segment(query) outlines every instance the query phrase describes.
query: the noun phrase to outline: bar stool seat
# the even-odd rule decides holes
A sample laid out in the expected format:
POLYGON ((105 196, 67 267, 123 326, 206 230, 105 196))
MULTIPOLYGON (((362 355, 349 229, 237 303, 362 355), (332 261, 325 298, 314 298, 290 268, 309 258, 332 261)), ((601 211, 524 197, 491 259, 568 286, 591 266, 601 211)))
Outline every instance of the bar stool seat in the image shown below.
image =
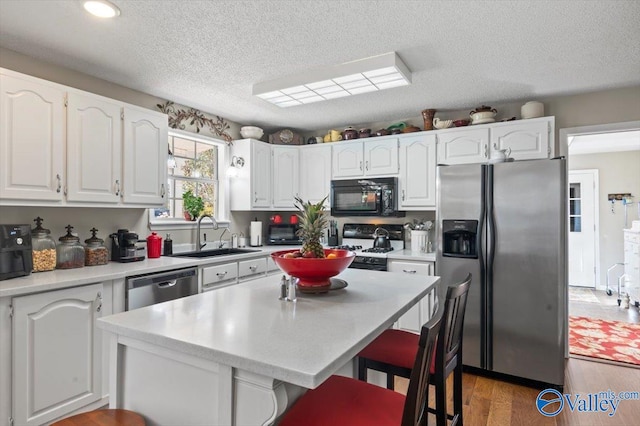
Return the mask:
POLYGON ((52 424, 51 426, 145 426, 145 420, 141 415, 132 411, 121 409, 101 409, 82 413, 63 419, 52 424))

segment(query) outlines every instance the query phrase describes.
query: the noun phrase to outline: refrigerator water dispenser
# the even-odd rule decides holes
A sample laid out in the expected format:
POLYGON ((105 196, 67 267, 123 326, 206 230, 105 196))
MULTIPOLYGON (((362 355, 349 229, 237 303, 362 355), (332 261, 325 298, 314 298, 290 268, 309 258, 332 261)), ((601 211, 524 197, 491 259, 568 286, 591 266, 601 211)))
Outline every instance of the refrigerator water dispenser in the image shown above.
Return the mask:
POLYGON ((478 229, 478 220, 443 220, 442 224, 443 240, 443 256, 465 258, 478 258, 477 245, 476 240, 478 229))

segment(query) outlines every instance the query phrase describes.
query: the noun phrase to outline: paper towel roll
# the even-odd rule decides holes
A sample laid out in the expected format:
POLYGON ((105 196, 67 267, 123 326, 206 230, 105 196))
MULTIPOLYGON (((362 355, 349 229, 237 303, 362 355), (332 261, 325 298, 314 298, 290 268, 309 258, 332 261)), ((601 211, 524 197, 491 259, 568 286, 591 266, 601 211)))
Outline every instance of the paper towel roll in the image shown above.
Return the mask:
POLYGON ((250 245, 255 247, 256 246, 260 246, 263 244, 262 233, 262 221, 252 221, 250 225, 250 245))

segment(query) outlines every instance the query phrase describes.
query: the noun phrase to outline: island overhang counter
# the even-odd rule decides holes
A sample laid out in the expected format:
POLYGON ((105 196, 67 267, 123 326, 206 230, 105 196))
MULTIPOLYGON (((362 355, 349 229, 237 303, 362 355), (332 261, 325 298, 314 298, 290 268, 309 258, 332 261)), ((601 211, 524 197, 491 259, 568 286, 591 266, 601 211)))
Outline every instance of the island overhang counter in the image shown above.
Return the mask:
POLYGON ((99 327, 110 334, 110 407, 130 409, 142 413, 150 425, 181 424, 271 424, 306 389, 316 387, 334 373, 354 376, 352 361, 357 353, 436 287, 440 277, 348 269, 337 277, 348 281, 348 288, 317 295, 299 295, 296 303, 279 300, 279 278, 272 276, 99 319, 99 327))

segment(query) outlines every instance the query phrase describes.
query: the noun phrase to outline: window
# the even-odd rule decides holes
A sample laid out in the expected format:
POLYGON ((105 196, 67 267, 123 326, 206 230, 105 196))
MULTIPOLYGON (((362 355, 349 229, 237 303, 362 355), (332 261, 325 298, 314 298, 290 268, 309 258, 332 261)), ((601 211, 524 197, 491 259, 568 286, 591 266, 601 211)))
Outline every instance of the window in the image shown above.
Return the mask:
POLYGON ((168 137, 170 157, 167 165, 168 169, 167 173, 168 179, 167 183, 168 191, 167 204, 162 208, 150 209, 150 221, 152 225, 163 225, 184 223, 188 224, 184 216, 182 196, 185 191, 190 190, 197 196, 202 197, 205 204, 205 213, 213 215, 216 219, 226 216, 221 201, 221 187, 219 179, 219 171, 225 155, 224 143, 198 135, 191 136, 186 132, 179 132, 171 130, 168 137))

